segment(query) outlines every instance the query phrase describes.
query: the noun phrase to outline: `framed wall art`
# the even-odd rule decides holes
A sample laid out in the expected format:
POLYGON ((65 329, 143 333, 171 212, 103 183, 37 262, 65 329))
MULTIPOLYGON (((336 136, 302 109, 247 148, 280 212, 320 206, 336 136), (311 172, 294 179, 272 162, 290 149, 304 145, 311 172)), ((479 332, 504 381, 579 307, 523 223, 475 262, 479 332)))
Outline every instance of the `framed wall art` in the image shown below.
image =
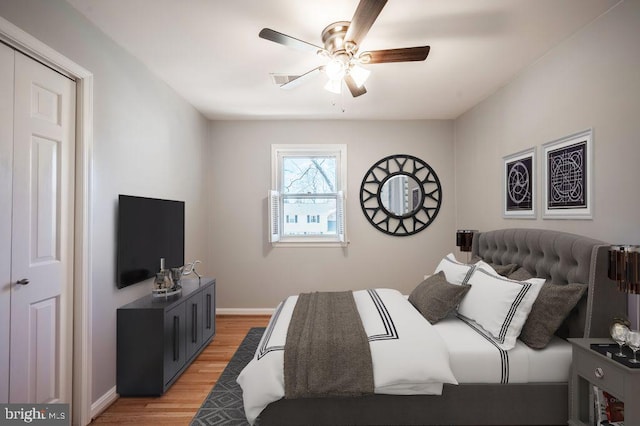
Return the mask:
POLYGON ((531 219, 536 217, 536 207, 535 163, 536 152, 535 147, 507 156, 503 158, 503 215, 507 218, 527 218, 531 219))
POLYGON ((593 202, 592 181, 593 164, 592 153, 592 130, 590 129, 547 143, 543 145, 544 165, 544 210, 543 217, 549 219, 555 218, 560 219, 591 219, 593 202))

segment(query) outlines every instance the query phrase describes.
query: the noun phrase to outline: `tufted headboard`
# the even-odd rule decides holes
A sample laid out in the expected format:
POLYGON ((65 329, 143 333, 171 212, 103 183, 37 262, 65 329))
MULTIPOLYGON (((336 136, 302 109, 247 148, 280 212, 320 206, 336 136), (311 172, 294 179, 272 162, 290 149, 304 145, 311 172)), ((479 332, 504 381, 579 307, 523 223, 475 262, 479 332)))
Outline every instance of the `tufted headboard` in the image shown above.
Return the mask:
POLYGON ((608 328, 615 316, 627 315, 627 294, 618 291, 615 283, 608 278, 608 244, 597 240, 565 232, 537 229, 524 229, 514 228, 475 233, 473 240, 472 254, 479 256, 485 261, 502 265, 514 263, 526 269, 535 276, 545 278, 552 284, 561 285, 572 283, 581 283, 588 286, 587 296, 581 300, 556 334, 562 337, 609 337, 608 328))

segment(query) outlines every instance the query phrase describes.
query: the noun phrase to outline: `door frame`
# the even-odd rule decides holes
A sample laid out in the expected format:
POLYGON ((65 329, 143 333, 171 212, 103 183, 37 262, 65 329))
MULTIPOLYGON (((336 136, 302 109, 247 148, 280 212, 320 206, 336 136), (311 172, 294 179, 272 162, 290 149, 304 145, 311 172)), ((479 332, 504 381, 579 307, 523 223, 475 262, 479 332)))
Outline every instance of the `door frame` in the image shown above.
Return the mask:
POLYGON ((93 74, 84 68, 48 46, 0 16, 0 40, 14 48, 76 81, 75 199, 73 275, 73 336, 72 418, 74 424, 86 425, 91 421, 92 391, 91 318, 91 185, 93 134, 93 74))

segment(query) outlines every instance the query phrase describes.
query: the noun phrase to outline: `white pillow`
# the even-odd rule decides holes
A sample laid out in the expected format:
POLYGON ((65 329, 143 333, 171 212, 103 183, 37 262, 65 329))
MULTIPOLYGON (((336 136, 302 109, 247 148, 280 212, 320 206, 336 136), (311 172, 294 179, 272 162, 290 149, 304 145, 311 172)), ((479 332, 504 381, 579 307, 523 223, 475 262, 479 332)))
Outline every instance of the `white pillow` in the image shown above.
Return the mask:
POLYGON ((466 264, 457 261, 452 252, 442 259, 436 268, 434 275, 443 270, 447 281, 447 282, 460 285, 465 284, 468 279, 475 268, 475 265, 466 264))
POLYGON ((501 274, 498 274, 496 270, 488 263, 482 260, 479 260, 474 264, 476 268, 481 268, 493 275, 499 276, 501 274))
POLYGON ((494 339, 501 349, 508 350, 513 348, 537 296, 545 280, 540 278, 534 278, 524 281, 514 281, 501 276, 492 274, 483 268, 478 267, 474 269, 467 282, 471 287, 458 307, 458 313, 463 316, 474 321, 488 332, 494 339))

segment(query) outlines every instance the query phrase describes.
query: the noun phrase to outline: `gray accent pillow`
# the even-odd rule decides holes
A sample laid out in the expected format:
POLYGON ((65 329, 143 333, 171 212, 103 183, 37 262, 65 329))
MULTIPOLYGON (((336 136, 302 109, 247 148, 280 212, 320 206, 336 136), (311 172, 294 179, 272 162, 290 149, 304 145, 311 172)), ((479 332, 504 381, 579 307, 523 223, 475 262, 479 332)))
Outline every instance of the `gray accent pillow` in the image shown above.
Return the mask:
MULTIPOLYGON (((516 264, 512 264, 500 265, 493 263, 487 262, 499 275, 507 277, 520 267, 516 264)), ((477 256, 472 257, 469 263, 474 264, 482 260, 482 258, 476 255, 477 256)), ((520 282, 527 279, 518 279, 520 282)), ((534 277, 529 277, 530 279, 534 277)))
POLYGON ((524 268, 520 267, 515 270, 506 276, 510 279, 518 281, 524 281, 535 277, 529 271, 524 268))
POLYGON ((519 339, 533 349, 543 349, 549 342, 562 323, 581 298, 587 289, 587 285, 578 283, 574 284, 561 285, 551 284, 546 282, 541 289, 528 317, 523 327, 519 339))
MULTIPOLYGON (((519 268, 517 264, 512 264, 500 265, 492 263, 488 263, 499 275, 507 277, 519 268)), ((524 280, 519 280, 522 281, 524 280)))
POLYGON ((464 296, 469 290, 471 286, 465 285, 459 285, 448 283, 443 270, 426 279, 415 288, 409 296, 409 301, 430 323, 434 324, 447 316, 452 311, 456 308, 464 296))

